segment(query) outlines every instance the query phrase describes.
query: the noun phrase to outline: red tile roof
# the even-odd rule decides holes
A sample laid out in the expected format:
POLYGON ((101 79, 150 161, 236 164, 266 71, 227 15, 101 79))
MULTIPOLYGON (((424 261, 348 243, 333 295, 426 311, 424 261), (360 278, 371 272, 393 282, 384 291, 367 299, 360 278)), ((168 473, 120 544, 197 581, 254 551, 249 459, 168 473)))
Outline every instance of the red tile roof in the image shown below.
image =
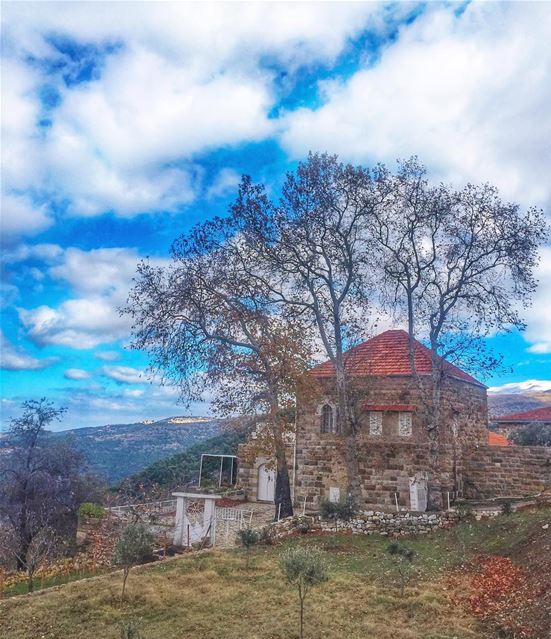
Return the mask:
POLYGON ((365 411, 377 411, 408 412, 413 412, 417 409, 415 405, 405 404, 364 404, 361 408, 365 411))
POLYGON ((488 431, 488 444, 491 446, 510 446, 511 442, 503 435, 492 431, 488 431))
POLYGON ((493 422, 551 422, 551 406, 545 406, 540 408, 527 411, 519 412, 514 413, 498 417, 492 419, 493 422))
MULTIPOLYGON (((408 376, 412 374, 409 358, 408 333, 403 330, 388 330, 352 348, 345 353, 345 365, 350 375, 357 376, 408 376)), ((431 350, 415 340, 414 345, 414 357, 415 367, 419 375, 430 375, 432 371, 431 350)), ((485 386, 469 375, 449 362, 445 362, 445 369, 449 376, 480 386, 485 386)), ((311 372, 314 377, 323 378, 334 376, 334 367, 331 361, 327 361, 314 367, 311 372)))

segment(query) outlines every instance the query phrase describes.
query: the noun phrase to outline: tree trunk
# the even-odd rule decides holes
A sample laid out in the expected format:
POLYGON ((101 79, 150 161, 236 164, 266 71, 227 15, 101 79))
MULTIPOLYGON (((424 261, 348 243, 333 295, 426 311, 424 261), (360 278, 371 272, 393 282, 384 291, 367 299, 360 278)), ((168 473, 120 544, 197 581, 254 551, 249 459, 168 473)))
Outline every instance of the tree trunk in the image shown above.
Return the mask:
POLYGON ((347 474, 347 491, 357 506, 361 505, 361 491, 357 453, 356 429, 354 417, 351 413, 348 398, 346 378, 343 365, 342 356, 337 356, 336 375, 336 382, 337 388, 339 413, 338 418, 338 423, 342 433, 345 437, 345 454, 347 474))
POLYGON ((284 449, 283 451, 276 452, 277 469, 275 491, 275 518, 279 517, 282 518, 293 516, 293 508, 290 483, 289 471, 284 449))
POLYGON ((303 639, 303 630, 304 608, 304 600, 301 587, 299 585, 299 589, 300 611, 300 630, 299 635, 300 639, 303 639))
POLYGON ((123 602, 125 593, 125 589, 127 580, 129 573, 130 567, 125 567, 123 571, 123 582, 121 596, 121 603, 123 602))
POLYGON ((287 463, 285 442, 283 437, 279 413, 279 405, 276 392, 272 390, 271 407, 271 419, 273 424, 274 446, 274 451, 276 459, 276 481, 274 494, 275 510, 275 519, 288 517, 293 515, 293 508, 289 475, 288 463, 287 463))
POLYGON ((34 588, 33 578, 33 574, 32 572, 28 572, 27 579, 27 592, 29 593, 33 592, 34 588))

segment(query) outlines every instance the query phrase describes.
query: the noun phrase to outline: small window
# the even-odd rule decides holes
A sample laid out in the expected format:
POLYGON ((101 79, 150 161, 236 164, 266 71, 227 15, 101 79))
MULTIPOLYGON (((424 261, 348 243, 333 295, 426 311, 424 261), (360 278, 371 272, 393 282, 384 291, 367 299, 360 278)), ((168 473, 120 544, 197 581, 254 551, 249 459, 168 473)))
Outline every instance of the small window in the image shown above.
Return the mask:
POLYGON ((411 437, 412 433, 412 414, 408 412, 399 412, 398 432, 399 436, 404 437, 411 437))
POLYGON ((327 433, 332 433, 336 432, 336 427, 334 410, 332 406, 328 404, 324 404, 322 408, 321 413, 321 428, 322 432, 327 433))
POLYGON ((381 436, 382 434, 383 413, 378 411, 371 411, 369 414, 369 434, 373 436, 381 436))

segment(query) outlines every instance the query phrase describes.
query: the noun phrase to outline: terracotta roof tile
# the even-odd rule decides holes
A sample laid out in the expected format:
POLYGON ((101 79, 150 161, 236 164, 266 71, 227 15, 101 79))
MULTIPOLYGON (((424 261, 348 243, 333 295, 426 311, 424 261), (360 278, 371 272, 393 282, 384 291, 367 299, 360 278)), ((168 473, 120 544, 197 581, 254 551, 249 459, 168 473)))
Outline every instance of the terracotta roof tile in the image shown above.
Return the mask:
POLYGON ((511 442, 503 435, 492 431, 488 431, 488 444, 491 446, 510 446, 511 442))
POLYGON ((545 406, 540 408, 527 411, 519 412, 514 413, 498 417, 492 419, 493 422, 551 422, 551 406, 545 406))
MULTIPOLYGON (((357 376, 403 376, 412 374, 409 358, 408 333, 403 330, 388 330, 352 348, 345 353, 345 365, 350 375, 357 376)), ((428 375, 432 373, 431 351, 420 342, 414 341, 414 357, 415 367, 419 375, 428 375)), ((446 371, 449 376, 480 386, 485 386, 474 378, 449 362, 445 362, 446 371)), ((334 367, 331 361, 327 361, 314 367, 311 372, 315 377, 322 378, 334 376, 334 367)))

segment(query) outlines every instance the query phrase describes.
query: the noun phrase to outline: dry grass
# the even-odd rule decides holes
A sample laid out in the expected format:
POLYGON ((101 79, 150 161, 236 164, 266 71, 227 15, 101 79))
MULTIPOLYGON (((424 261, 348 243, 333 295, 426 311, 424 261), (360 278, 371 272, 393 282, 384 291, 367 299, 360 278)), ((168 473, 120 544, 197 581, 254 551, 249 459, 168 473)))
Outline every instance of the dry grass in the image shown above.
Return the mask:
MULTIPOLYGON (((135 570, 129 578, 127 603, 119 608, 120 574, 114 574, 83 582, 72 583, 60 589, 10 599, 0 603, 0 638, 9 639, 119 639, 121 621, 140 617, 144 639, 182 639, 186 638, 217 639, 222 636, 226 639, 289 639, 297 636, 297 602, 295 594, 282 580, 277 563, 280 548, 262 548, 255 552, 252 570, 245 570, 243 558, 239 552, 215 552, 195 559, 187 558, 135 570)), ((485 637, 476 621, 465 613, 452 608, 439 584, 439 579, 418 583, 408 591, 407 597, 401 600, 395 590, 350 567, 341 553, 332 553, 333 573, 330 581, 313 592, 307 603, 306 636, 311 638, 334 637, 393 639, 463 639, 485 637)), ((369 541, 359 537, 352 551, 372 552, 369 541)))
MULTIPOLYGON (((143 639, 291 639, 297 637, 297 596, 283 581, 277 564, 281 547, 258 547, 253 554, 252 568, 247 572, 241 551, 215 552, 175 559, 133 570, 128 581, 128 598, 123 607, 118 606, 122 575, 116 573, 25 596, 13 597, 0 602, 0 639, 120 639, 122 622, 140 618, 143 639)), ((549 533, 550 510, 522 512, 407 541, 416 551, 416 575, 402 600, 392 584, 386 537, 346 536, 298 537, 287 543, 317 544, 329 554, 331 580, 314 591, 306 603, 306 637, 313 639, 346 637, 350 639, 489 639, 497 634, 485 629, 462 608, 451 603, 458 593, 446 591, 447 576, 464 558, 459 541, 465 543, 468 560, 485 553, 509 556, 532 573, 543 563, 543 555, 549 551, 549 533)))

